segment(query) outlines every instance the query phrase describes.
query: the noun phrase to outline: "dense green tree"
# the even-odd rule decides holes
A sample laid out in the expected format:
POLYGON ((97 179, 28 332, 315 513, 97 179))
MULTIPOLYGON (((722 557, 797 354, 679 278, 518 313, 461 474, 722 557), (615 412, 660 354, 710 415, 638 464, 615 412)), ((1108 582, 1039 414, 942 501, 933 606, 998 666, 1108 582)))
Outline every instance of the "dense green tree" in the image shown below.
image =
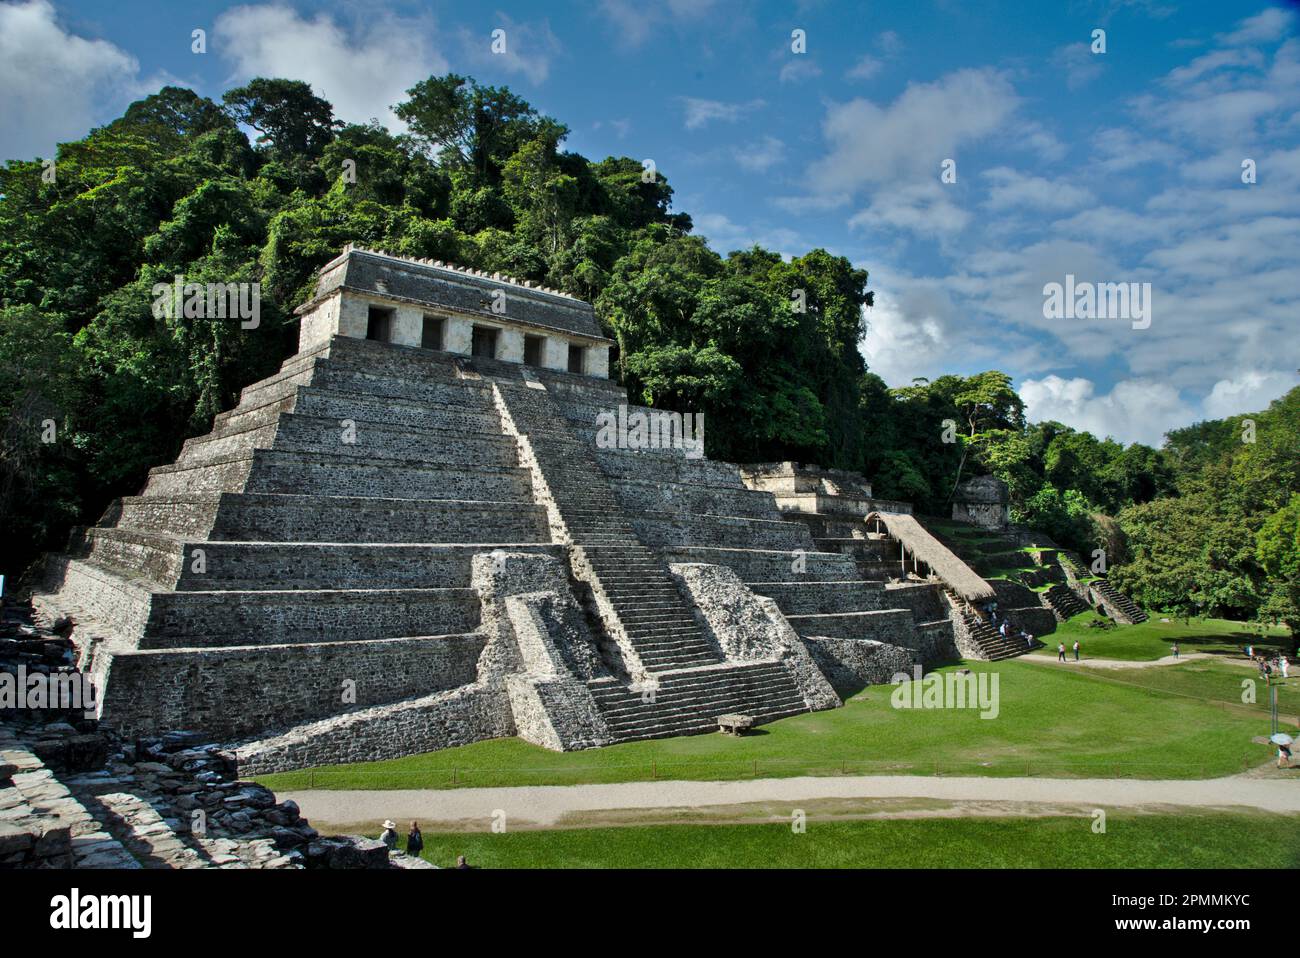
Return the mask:
MULTIPOLYGON (((33 548, 53 548, 79 512, 75 423, 79 398, 76 376, 76 359, 62 318, 27 304, 0 308, 0 529, 4 529, 8 548, 27 558, 33 548)), ((0 567, 0 572, 13 573, 21 569, 0 567)))
POLYGON ((72 522, 93 522, 111 497, 136 491, 150 466, 169 459, 247 384, 270 373, 297 343, 292 308, 310 294, 314 273, 349 242, 501 272, 566 290, 594 303, 598 318, 615 341, 614 368, 634 401, 705 414, 708 453, 738 461, 793 459, 863 471, 879 496, 913 501, 919 511, 946 515, 960 480, 989 472, 1009 483, 1014 517, 1085 551, 1102 536, 1115 560, 1114 579, 1150 607, 1295 621, 1295 497, 1300 491, 1300 389, 1260 412, 1172 431, 1162 449, 1117 443, 1052 422, 1029 424, 1007 374, 950 375, 892 390, 865 366, 860 349, 872 300, 866 272, 820 248, 789 259, 758 247, 718 255, 672 205, 673 191, 663 173, 629 157, 587 158, 563 148, 567 129, 510 91, 451 74, 420 81, 395 108, 410 133, 336 121, 329 104, 302 82, 260 77, 214 101, 171 86, 130 105, 120 118, 58 147, 52 175, 39 160, 13 159, 0 170, 0 519, 14 544, 0 571, 14 575, 40 549, 55 545, 72 522), (156 309, 154 290, 180 282, 259 284, 261 320, 254 330, 220 317, 188 317, 156 309), (55 423, 53 443, 41 439, 46 423, 55 423))
POLYGON ((1293 494, 1287 504, 1265 520, 1256 536, 1256 559, 1268 577, 1265 599, 1259 610, 1260 617, 1269 621, 1285 623, 1296 637, 1300 637, 1300 494, 1293 494))
POLYGON ((307 162, 318 156, 332 140, 338 125, 329 102, 313 94, 310 85, 302 81, 258 77, 243 86, 226 92, 223 97, 227 110, 235 120, 257 131, 257 143, 267 147, 277 159, 297 162, 307 162))
POLYGON ((534 138, 545 125, 556 140, 563 138, 562 128, 552 120, 541 116, 525 101, 507 89, 481 85, 472 79, 450 73, 442 77, 431 77, 418 83, 407 92, 409 98, 395 107, 395 114, 408 124, 413 134, 439 157, 445 168, 467 170, 476 186, 498 185, 504 165, 523 143, 534 138))

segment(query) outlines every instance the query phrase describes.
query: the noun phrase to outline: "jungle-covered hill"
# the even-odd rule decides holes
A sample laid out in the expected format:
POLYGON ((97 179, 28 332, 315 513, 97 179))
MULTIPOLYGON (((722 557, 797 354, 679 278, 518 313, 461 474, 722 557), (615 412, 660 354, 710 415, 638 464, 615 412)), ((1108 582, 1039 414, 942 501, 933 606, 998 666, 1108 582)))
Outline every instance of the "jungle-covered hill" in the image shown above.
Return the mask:
POLYGON ((568 130, 509 91, 450 74, 417 83, 396 110, 408 132, 338 122, 330 105, 298 81, 258 78, 214 101, 172 86, 131 105, 120 118, 59 149, 55 158, 10 160, 0 172, 0 569, 13 580, 41 550, 60 547, 72 525, 94 522, 111 497, 137 492, 149 467, 173 459, 185 438, 207 431, 212 415, 234 404, 240 387, 270 374, 296 346, 294 307, 305 297, 313 273, 349 242, 528 278, 590 300, 616 345, 615 370, 636 401, 706 414, 708 455, 734 461, 797 460, 862 471, 875 480, 877 495, 912 500, 921 511, 944 514, 958 480, 991 471, 1011 484, 1015 516, 1078 548, 1108 547, 1115 578, 1141 602, 1166 610, 1297 619, 1300 543, 1300 391, 1293 391, 1262 413, 1173 431, 1162 449, 1121 445, 1053 422, 1029 425, 1009 377, 997 370, 892 389, 866 368, 860 351, 872 300, 866 272, 820 248, 789 260, 759 247, 718 255, 674 207, 665 175, 630 157, 587 158, 562 148, 568 130), (187 282, 261 283, 260 324, 154 315, 152 288, 179 275, 187 282), (1243 418, 1255 420, 1254 442, 1242 442, 1243 418))

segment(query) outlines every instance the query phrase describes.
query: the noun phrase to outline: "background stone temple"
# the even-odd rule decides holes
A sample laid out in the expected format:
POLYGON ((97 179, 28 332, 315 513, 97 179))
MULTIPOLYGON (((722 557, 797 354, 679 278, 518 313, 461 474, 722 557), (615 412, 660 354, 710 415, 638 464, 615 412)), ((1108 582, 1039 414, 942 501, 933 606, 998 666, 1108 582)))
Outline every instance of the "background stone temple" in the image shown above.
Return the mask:
POLYGON ((987 658, 964 616, 994 590, 911 518, 907 504, 876 502, 863 478, 782 463, 742 468, 668 448, 596 442, 599 418, 627 405, 626 393, 608 378, 609 346, 588 303, 504 277, 350 247, 323 268, 301 315, 300 349, 274 376, 245 388, 236 407, 216 417, 210 433, 187 441, 175 463, 154 468, 140 494, 118 500, 64 555, 50 558, 38 605, 47 615, 71 614, 82 667, 98 679, 101 719, 127 735, 181 728, 243 741, 240 758, 250 771, 396 756, 512 734, 557 750, 713 730, 719 714, 742 711, 762 721, 841 704, 838 692, 963 653, 987 658))

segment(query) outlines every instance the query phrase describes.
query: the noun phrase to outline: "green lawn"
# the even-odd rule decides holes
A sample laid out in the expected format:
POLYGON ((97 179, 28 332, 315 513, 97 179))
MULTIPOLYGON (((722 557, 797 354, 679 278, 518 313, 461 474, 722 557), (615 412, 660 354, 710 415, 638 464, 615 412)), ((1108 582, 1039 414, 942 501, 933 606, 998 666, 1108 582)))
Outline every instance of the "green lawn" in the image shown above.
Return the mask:
POLYGON ((1000 712, 996 719, 981 719, 976 711, 948 709, 899 710, 891 707, 892 686, 869 687, 838 709, 798 716, 767 725, 742 739, 717 734, 630 743, 581 752, 555 753, 516 739, 500 739, 400 759, 262 776, 261 780, 275 790, 310 788, 427 788, 635 781, 662 779, 715 780, 807 774, 912 773, 1187 778, 1234 773, 1269 759, 1272 750, 1249 740, 1269 731, 1263 696, 1253 709, 1220 707, 1201 698, 1239 702, 1240 679, 1252 673, 1222 665, 1223 673, 1208 677, 1183 665, 1158 669, 1163 684, 1156 688, 1135 687, 1130 681, 1148 677, 1124 675, 1121 683, 1102 676, 1014 660, 1000 663, 974 663, 971 669, 999 675, 1000 712))
POLYGON ((1082 657, 1109 658, 1130 661, 1158 659, 1171 653, 1171 645, 1177 640, 1181 653, 1204 652, 1240 659, 1242 649, 1248 642, 1268 651, 1290 651, 1288 631, 1280 627, 1263 631, 1240 622, 1217 619, 1192 619, 1185 623, 1180 619, 1164 622, 1154 613, 1147 622, 1136 625, 1125 625, 1110 629, 1093 628, 1090 623, 1105 620, 1095 612, 1088 610, 1059 625, 1055 633, 1042 637, 1047 647, 1036 654, 1056 655, 1056 644, 1063 641, 1070 651, 1076 638, 1080 643, 1082 657))
POLYGON ((447 868, 463 853, 472 866, 491 868, 1277 868, 1300 868, 1300 816, 1241 813, 1175 815, 1108 814, 1104 835, 1092 832, 1092 817, 920 819, 808 822, 805 833, 796 835, 788 824, 638 826, 516 832, 425 833, 424 859, 447 868))
MULTIPOLYGON (((1146 669, 1100 671, 1099 678, 1201 699, 1207 702, 1241 704, 1245 681, 1250 681, 1257 706, 1267 703, 1267 687, 1255 671, 1215 660, 1201 659, 1174 666, 1163 666, 1146 669)), ((1275 680, 1278 693, 1279 712, 1286 716, 1300 715, 1300 668, 1287 681, 1275 680)))

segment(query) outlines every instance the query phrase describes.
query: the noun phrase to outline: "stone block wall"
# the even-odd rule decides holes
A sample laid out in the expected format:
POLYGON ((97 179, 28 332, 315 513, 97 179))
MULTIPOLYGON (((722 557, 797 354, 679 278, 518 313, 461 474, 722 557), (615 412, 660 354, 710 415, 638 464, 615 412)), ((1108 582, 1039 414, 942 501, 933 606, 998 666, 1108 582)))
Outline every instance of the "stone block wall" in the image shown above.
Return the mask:
POLYGON ((327 341, 340 326, 340 298, 334 297, 319 303, 314 309, 300 317, 300 324, 298 352, 305 352, 327 341))
POLYGON ((877 611, 864 611, 840 613, 825 613, 789 616, 790 621, 802 635, 816 635, 888 642, 910 648, 916 648, 917 641, 914 621, 910 611, 903 609, 886 609, 877 611))
MULTIPOLYGON (((508 694, 503 688, 473 684, 464 687, 359 710, 305 725, 279 736, 250 740, 236 747, 240 774, 245 776, 310 767, 396 758, 516 734, 508 694)), ((409 787, 416 788, 430 784, 413 778, 409 787)))
POLYGON ((743 517, 678 514, 669 513, 665 515, 634 515, 632 521, 633 527, 640 539, 647 544, 658 547, 684 546, 699 543, 725 542, 730 548, 774 549, 814 551, 815 546, 805 527, 798 523, 743 517))
POLYGON ((913 654, 907 650, 888 643, 869 640, 858 640, 819 636, 805 636, 804 641, 813 659, 837 691, 843 694, 850 694, 865 686, 886 684, 898 673, 910 675, 915 661, 913 654))
POLYGON ((426 636, 432 628, 443 634, 474 632, 479 623, 479 597, 470 589, 409 589, 155 593, 139 644, 140 648, 214 647, 250 643, 250 636, 274 644, 362 641, 382 637, 426 636))
POLYGON ((201 728, 215 736, 236 737, 337 715, 350 709, 389 702, 475 682, 476 664, 484 643, 483 635, 471 634, 428 639, 411 638, 229 648, 123 652, 104 649, 97 656, 96 669, 105 692, 100 718, 127 735, 146 735, 173 728, 201 728), (345 682, 355 683, 355 702, 344 701, 345 682))
POLYGON ((886 587, 883 599, 884 607, 893 608, 905 608, 911 611, 916 622, 921 623, 948 619, 949 607, 943 597, 941 583, 905 583, 886 587))
POLYGON ((503 682, 509 698, 516 734, 532 743, 560 751, 606 745, 613 739, 585 683, 609 675, 594 638, 570 589, 564 565, 556 558, 522 553, 493 552, 476 555, 473 566, 474 585, 480 597, 487 645, 480 662, 479 675, 486 683, 503 682))
MULTIPOLYGON (((796 580, 783 582, 751 582, 750 587, 760 594, 773 598, 787 615, 851 612, 887 608, 884 582, 825 582, 796 580)), ((889 607, 893 607, 893 599, 889 598, 889 607)))
MULTIPOLYGON (((412 588, 460 588, 470 585, 470 560, 484 546, 472 543, 439 545, 403 544, 229 543, 211 542, 203 545, 207 564, 203 573, 195 572, 192 564, 186 566, 177 587, 182 590, 263 590, 273 587, 283 589, 412 588)), ((557 546, 545 543, 513 543, 511 550, 558 554, 557 546)))
POLYGON ((856 580, 860 578, 858 569, 851 558, 837 553, 743 549, 693 545, 668 547, 663 551, 668 562, 701 562, 726 566, 732 569, 746 582, 780 582, 805 580, 813 582, 856 580))
POLYGON ((47 561, 45 576, 42 587, 46 593, 62 593, 76 600, 76 605, 55 610, 53 614, 74 614, 104 623, 113 623, 116 630, 127 633, 142 631, 148 621, 151 607, 151 593, 141 585, 111 574, 85 561, 65 556, 50 556, 47 561))

